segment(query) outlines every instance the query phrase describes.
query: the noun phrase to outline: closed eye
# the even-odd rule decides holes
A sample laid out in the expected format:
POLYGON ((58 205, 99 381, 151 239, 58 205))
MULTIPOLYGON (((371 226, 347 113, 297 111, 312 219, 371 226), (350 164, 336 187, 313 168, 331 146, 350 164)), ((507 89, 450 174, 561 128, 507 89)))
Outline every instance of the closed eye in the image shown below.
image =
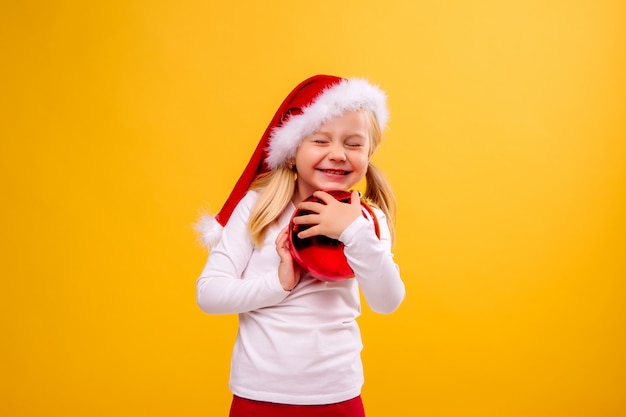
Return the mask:
POLYGON ((344 143, 346 147, 355 149, 358 148, 365 146, 366 142, 366 138, 364 137, 360 134, 353 134, 348 136, 344 139, 344 143))
POLYGON ((330 140, 326 135, 319 133, 317 133, 313 135, 308 139, 311 143, 318 144, 325 144, 330 142, 330 140))

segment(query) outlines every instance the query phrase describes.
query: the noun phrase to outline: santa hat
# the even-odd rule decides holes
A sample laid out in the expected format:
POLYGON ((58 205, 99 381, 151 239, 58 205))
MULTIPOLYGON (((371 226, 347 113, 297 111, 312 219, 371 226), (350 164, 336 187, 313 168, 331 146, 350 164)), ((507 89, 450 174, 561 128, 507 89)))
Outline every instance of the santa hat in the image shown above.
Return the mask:
POLYGON ((356 78, 344 78, 327 75, 317 75, 303 81, 291 91, 279 108, 264 133, 249 162, 224 205, 216 216, 204 215, 195 226, 204 245, 212 248, 220 241, 222 230, 236 206, 248 190, 252 182, 258 175, 288 164, 295 157, 296 151, 302 140, 317 131, 321 125, 346 112, 363 109, 370 110, 374 115, 381 129, 385 127, 389 116, 384 92, 364 79, 356 78))

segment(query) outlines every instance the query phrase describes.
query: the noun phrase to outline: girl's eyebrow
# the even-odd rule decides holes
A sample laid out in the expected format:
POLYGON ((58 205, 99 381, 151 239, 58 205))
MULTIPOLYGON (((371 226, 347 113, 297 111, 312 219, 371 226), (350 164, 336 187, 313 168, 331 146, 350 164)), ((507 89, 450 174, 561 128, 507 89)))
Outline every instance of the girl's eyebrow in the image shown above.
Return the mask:
POLYGON ((347 135, 346 134, 346 138, 352 138, 354 137, 366 139, 368 137, 365 135, 359 132, 347 135))
MULTIPOLYGON (((356 131, 352 132, 348 131, 348 133, 342 133, 341 137, 345 138, 358 137, 362 138, 366 138, 368 136, 367 135, 361 132, 356 131)), ((322 130, 318 130, 314 132, 312 136, 318 134, 330 137, 332 136, 332 133, 328 131, 322 130)))

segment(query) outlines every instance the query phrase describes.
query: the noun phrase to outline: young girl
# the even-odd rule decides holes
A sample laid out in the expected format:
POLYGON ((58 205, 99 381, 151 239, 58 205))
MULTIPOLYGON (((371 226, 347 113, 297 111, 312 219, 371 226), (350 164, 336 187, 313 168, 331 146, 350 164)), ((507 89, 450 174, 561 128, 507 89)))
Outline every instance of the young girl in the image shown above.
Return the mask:
POLYGON ((266 130, 250 161, 221 211, 215 217, 205 216, 198 224, 198 229, 210 252, 206 265, 197 282, 197 302, 202 310, 211 314, 239 314, 239 326, 231 361, 230 387, 233 394, 230 416, 365 416, 360 396, 363 381, 361 356, 362 344, 357 319, 361 312, 359 288, 372 311, 392 313, 404 299, 405 289, 391 251, 394 236, 393 219, 395 201, 388 183, 369 160, 382 139, 381 132, 388 118, 385 93, 365 80, 319 75, 303 81, 285 99, 266 130), (310 275, 294 261, 289 246, 289 222, 296 208, 312 213, 296 217, 294 223, 310 226, 299 234, 299 238, 323 235, 343 242, 345 255, 355 278, 323 282, 310 275), (362 212, 360 195, 354 190, 350 203, 340 202, 324 191, 351 189, 365 177, 366 183, 365 197, 374 209, 380 229, 380 238, 362 212), (313 193, 320 202, 303 201, 313 193))

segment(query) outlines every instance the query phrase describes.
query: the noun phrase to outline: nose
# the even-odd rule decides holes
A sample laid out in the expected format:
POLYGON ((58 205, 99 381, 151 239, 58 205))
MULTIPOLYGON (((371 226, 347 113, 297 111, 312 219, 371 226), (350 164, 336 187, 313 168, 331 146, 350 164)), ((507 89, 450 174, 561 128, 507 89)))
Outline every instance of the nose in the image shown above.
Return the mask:
POLYGON ((336 144, 338 145, 333 145, 329 150, 329 154, 328 156, 330 160, 335 161, 345 161, 346 159, 346 155, 343 146, 336 144))

